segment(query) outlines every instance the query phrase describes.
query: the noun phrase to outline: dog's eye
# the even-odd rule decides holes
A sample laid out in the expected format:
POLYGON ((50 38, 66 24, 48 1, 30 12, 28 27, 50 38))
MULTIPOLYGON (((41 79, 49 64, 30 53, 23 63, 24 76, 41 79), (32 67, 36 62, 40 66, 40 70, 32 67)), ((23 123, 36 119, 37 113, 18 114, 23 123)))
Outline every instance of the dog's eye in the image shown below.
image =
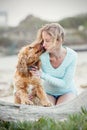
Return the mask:
POLYGON ((29 47, 29 49, 32 49, 34 47, 29 47))

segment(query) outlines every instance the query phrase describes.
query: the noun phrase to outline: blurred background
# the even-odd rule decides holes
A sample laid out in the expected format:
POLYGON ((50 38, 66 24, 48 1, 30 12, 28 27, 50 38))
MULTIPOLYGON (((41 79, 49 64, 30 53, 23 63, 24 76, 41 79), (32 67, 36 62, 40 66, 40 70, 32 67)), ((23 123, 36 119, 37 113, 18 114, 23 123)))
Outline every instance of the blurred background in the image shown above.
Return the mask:
MULTIPOLYGON (((55 22, 57 22, 61 24, 65 29, 65 40, 64 44, 66 44, 70 46, 77 47, 74 49, 80 49, 81 45, 84 46, 86 45, 87 41, 87 1, 85 0, 40 0, 17 0, 0 0, 0 55, 12 55, 17 54, 19 49, 24 45, 30 43, 35 39, 37 31, 40 27, 46 23, 55 22)), ((83 48, 86 49, 85 47, 83 48)))
POLYGON ((29 44, 34 41, 36 37, 37 31, 40 27, 47 23, 56 22, 61 24, 65 29, 65 39, 64 44, 77 51, 78 55, 78 60, 76 74, 75 78, 78 91, 78 93, 82 92, 83 90, 87 88, 87 80, 86 82, 87 76, 87 57, 86 59, 87 53, 87 1, 85 0, 35 0, 6 0, 0 0, 0 95, 6 95, 4 90, 8 90, 8 89, 11 84, 16 65, 17 59, 17 55, 22 46, 29 44))

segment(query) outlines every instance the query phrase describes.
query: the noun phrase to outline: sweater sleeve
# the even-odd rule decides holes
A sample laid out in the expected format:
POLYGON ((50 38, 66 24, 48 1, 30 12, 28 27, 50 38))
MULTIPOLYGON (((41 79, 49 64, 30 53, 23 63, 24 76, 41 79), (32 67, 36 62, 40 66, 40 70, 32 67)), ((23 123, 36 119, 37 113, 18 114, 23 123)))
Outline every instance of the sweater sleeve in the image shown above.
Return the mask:
POLYGON ((41 78, 54 85, 54 86, 63 88, 64 87, 68 87, 70 83, 73 79, 75 74, 76 64, 76 59, 78 58, 74 57, 74 59, 72 61, 67 67, 65 71, 64 77, 62 79, 53 77, 48 74, 47 74, 43 72, 42 73, 41 78))

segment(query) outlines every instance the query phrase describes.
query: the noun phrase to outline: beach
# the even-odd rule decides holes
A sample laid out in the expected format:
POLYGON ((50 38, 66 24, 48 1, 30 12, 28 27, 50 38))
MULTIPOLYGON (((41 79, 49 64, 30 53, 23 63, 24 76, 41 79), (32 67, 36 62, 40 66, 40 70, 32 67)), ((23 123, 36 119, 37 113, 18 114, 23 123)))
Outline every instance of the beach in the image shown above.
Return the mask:
MULTIPOLYGON (((10 88, 12 84, 14 72, 16 67, 17 59, 17 55, 13 55, 15 56, 8 56, 0 57, 0 100, 8 102, 13 102, 13 97, 12 92, 10 92, 11 89, 10 88)), ((86 88, 87 90, 87 57, 86 59, 87 55, 87 51, 83 52, 77 52, 78 54, 78 58, 76 71, 75 76, 75 80, 78 93, 79 95, 83 90, 84 92, 86 88)))

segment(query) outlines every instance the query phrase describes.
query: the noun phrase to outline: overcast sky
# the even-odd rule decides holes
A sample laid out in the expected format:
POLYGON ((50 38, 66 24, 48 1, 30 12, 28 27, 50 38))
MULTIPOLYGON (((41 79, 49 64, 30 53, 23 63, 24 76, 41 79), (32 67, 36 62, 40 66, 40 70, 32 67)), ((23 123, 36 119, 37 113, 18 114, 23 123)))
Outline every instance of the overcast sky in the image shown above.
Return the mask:
POLYGON ((53 21, 57 20, 57 21, 63 18, 76 15, 77 14, 84 13, 86 12, 87 14, 87 0, 0 0, 0 11, 7 11, 8 13, 8 23, 10 26, 14 26, 18 25, 19 22, 24 19, 27 15, 32 14, 45 20, 49 20, 53 21))

